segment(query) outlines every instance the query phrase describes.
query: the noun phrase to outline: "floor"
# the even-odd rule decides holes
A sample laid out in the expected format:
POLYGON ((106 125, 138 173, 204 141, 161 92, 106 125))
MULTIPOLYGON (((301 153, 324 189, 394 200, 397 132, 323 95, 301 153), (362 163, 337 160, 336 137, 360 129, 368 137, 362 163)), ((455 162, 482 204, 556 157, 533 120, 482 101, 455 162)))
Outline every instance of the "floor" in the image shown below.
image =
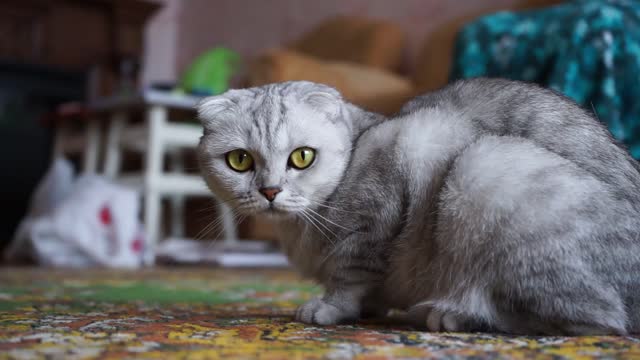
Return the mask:
POLYGON ((436 334, 371 323, 330 327, 308 326, 291 321, 295 307, 320 292, 319 288, 286 270, 226 270, 202 268, 167 268, 132 272, 99 270, 81 271, 16 268, 0 268, 0 359, 59 359, 102 358, 171 359, 175 358, 206 359, 252 358, 261 359, 336 359, 340 358, 373 359, 391 358, 504 359, 543 359, 640 358, 640 337, 595 337, 573 338, 545 337, 514 337, 485 334, 436 334))

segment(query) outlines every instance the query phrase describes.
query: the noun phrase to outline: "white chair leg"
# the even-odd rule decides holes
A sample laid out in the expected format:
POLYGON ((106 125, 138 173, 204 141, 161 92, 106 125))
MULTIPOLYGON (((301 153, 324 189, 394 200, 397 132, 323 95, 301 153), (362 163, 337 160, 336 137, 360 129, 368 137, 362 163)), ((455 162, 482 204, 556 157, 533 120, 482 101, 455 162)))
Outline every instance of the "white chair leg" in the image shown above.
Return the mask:
POLYGON ((157 242, 159 234, 161 211, 161 199, 158 193, 152 189, 144 191, 144 219, 146 234, 148 240, 143 257, 144 264, 151 267, 155 262, 155 254, 157 242))
POLYGON ((100 125, 97 119, 93 119, 89 118, 86 130, 85 147, 83 157, 83 172, 88 173, 96 173, 98 169, 98 160, 100 144, 100 125))
POLYGON ((161 175, 163 164, 163 131, 167 118, 167 109, 161 106, 153 106, 148 110, 147 117, 148 136, 145 166, 145 182, 144 189, 145 205, 145 215, 144 219, 148 243, 147 250, 145 254, 145 263, 151 266, 155 261, 155 255, 156 245, 160 237, 160 218, 161 214, 160 210, 160 195, 157 190, 157 180, 161 175))
MULTIPOLYGON (((175 194, 170 196, 171 214, 171 222, 170 233, 172 237, 179 238, 183 238, 185 235, 184 229, 185 229, 184 219, 185 213, 185 196, 175 194)), ((180 174, 184 174, 184 163, 182 155, 179 149, 170 152, 170 168, 173 173, 180 174)))
POLYGON ((126 114, 122 112, 115 112, 111 117, 109 121, 108 128, 104 169, 105 176, 115 179, 118 175, 120 171, 121 161, 121 140, 122 132, 126 124, 126 114))
POLYGON ((222 221, 224 233, 224 245, 232 245, 236 244, 238 240, 237 231, 237 225, 235 222, 233 213, 231 209, 225 203, 218 202, 217 207, 218 211, 222 217, 222 221))

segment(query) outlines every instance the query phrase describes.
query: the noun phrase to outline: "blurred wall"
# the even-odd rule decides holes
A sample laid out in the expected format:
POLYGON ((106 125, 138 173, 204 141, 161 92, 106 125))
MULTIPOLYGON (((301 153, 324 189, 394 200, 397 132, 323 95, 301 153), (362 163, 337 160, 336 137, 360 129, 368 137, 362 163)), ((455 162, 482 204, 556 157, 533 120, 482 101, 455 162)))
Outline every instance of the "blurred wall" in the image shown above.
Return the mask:
POLYGON ((408 37, 409 44, 406 54, 406 67, 410 69, 420 48, 422 40, 429 31, 446 21, 463 15, 482 13, 525 3, 535 3, 535 0, 476 0, 472 1, 450 0, 334 0, 312 1, 288 0, 155 0, 165 2, 168 6, 148 24, 147 39, 149 54, 146 59, 145 80, 165 79, 167 74, 179 74, 197 55, 214 46, 225 45, 247 56, 255 55, 266 49, 294 39, 328 17, 340 14, 349 14, 390 20, 402 26, 408 37))
POLYGON ((147 0, 163 5, 163 8, 156 13, 148 22, 145 29, 144 56, 142 60, 143 66, 141 77, 142 83, 147 84, 153 81, 172 81, 176 79, 177 69, 176 63, 177 59, 178 30, 181 25, 180 13, 182 8, 189 1, 173 0, 147 0))

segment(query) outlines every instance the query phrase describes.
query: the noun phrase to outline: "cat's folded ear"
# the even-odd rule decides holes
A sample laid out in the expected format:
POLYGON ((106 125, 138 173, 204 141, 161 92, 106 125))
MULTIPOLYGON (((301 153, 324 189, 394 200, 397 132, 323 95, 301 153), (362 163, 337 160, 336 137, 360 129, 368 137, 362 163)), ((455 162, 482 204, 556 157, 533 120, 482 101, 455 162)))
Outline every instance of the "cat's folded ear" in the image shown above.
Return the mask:
POLYGON ((308 82, 301 82, 303 86, 303 90, 301 93, 301 101, 307 104, 316 110, 325 113, 331 118, 337 117, 340 113, 344 102, 339 92, 335 88, 320 84, 308 82))
POLYGON ((235 113, 239 110, 237 103, 234 99, 238 92, 243 90, 230 90, 223 94, 215 96, 207 97, 200 101, 196 108, 198 114, 198 118, 204 126, 216 120, 233 117, 235 113))
POLYGON ((222 94, 205 98, 195 107, 198 112, 198 118, 203 125, 206 125, 217 120, 232 119, 237 116, 240 111, 239 103, 242 99, 252 95, 252 93, 246 89, 232 89, 222 94))

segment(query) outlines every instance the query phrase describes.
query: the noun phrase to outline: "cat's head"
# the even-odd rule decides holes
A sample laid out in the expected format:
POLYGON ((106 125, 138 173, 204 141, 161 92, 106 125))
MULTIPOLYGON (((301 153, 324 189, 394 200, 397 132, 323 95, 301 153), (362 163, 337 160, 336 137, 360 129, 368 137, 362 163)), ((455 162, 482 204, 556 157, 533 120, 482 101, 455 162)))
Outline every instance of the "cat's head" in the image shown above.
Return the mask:
POLYGON ((327 86, 306 82, 286 82, 254 88, 231 90, 221 95, 205 99, 198 107, 199 117, 204 127, 204 133, 198 149, 201 171, 209 187, 221 201, 225 201, 241 213, 250 214, 295 215, 309 208, 315 208, 329 196, 339 184, 349 162, 354 138, 364 124, 354 124, 353 106, 344 102, 336 90, 327 86))

